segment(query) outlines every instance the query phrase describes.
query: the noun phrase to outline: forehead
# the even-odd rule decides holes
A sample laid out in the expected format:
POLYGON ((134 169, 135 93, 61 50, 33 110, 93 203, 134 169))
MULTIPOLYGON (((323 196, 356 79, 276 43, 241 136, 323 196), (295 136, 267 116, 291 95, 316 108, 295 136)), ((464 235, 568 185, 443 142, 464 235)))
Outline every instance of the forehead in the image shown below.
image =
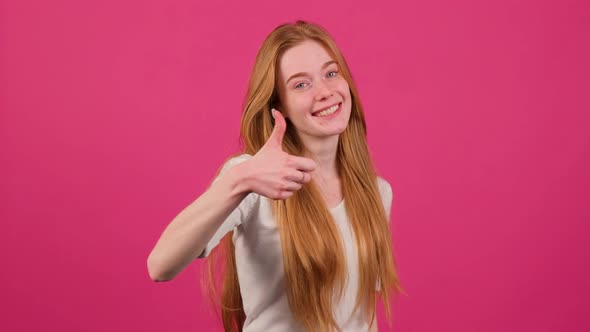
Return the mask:
POLYGON ((322 45, 317 42, 307 40, 287 50, 282 56, 279 63, 279 67, 280 73, 283 78, 286 78, 293 74, 301 72, 308 72, 320 70, 322 66, 329 61, 334 60, 322 45))

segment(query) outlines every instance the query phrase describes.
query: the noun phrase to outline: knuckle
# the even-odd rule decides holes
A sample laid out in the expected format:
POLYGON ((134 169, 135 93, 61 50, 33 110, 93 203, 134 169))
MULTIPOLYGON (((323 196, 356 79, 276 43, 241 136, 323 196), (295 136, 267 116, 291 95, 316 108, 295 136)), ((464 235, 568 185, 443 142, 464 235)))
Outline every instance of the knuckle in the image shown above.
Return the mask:
POLYGON ((287 188, 286 184, 284 182, 280 182, 282 183, 279 183, 278 187, 278 191, 281 192, 286 190, 287 188))
POLYGON ((279 175, 281 183, 279 186, 282 185, 283 182, 287 180, 288 174, 287 170, 284 168, 283 168, 279 171, 279 175))

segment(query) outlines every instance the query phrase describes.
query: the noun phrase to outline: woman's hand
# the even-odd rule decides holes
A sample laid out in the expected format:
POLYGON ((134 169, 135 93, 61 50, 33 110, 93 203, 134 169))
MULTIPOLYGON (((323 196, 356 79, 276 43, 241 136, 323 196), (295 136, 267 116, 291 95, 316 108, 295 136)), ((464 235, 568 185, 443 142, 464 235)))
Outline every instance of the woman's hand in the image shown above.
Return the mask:
POLYGON ((278 199, 283 200, 290 197, 306 183, 312 180, 310 172, 315 171, 316 163, 312 159, 290 155, 282 150, 282 142, 286 128, 286 121, 280 112, 272 108, 272 114, 275 121, 275 126, 271 135, 263 147, 251 158, 242 164, 247 174, 246 179, 250 191, 255 192, 271 199, 278 199))

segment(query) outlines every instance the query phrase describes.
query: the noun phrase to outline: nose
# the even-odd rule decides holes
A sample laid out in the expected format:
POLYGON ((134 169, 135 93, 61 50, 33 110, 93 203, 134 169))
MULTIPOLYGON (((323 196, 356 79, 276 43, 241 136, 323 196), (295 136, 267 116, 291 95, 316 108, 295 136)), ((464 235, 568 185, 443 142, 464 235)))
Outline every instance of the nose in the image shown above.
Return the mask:
POLYGON ((325 82, 321 81, 319 81, 316 85, 316 94, 315 98, 319 101, 324 100, 332 96, 333 93, 329 86, 327 86, 325 82))

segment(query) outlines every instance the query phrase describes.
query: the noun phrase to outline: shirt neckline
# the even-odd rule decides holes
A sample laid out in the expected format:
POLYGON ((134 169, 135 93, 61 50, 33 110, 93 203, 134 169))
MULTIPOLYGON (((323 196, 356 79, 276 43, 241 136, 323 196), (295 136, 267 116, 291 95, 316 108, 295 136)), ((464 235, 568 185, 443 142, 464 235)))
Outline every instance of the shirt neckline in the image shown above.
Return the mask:
POLYGON ((331 208, 329 208, 330 211, 334 211, 336 210, 344 204, 344 197, 337 205, 331 208))

